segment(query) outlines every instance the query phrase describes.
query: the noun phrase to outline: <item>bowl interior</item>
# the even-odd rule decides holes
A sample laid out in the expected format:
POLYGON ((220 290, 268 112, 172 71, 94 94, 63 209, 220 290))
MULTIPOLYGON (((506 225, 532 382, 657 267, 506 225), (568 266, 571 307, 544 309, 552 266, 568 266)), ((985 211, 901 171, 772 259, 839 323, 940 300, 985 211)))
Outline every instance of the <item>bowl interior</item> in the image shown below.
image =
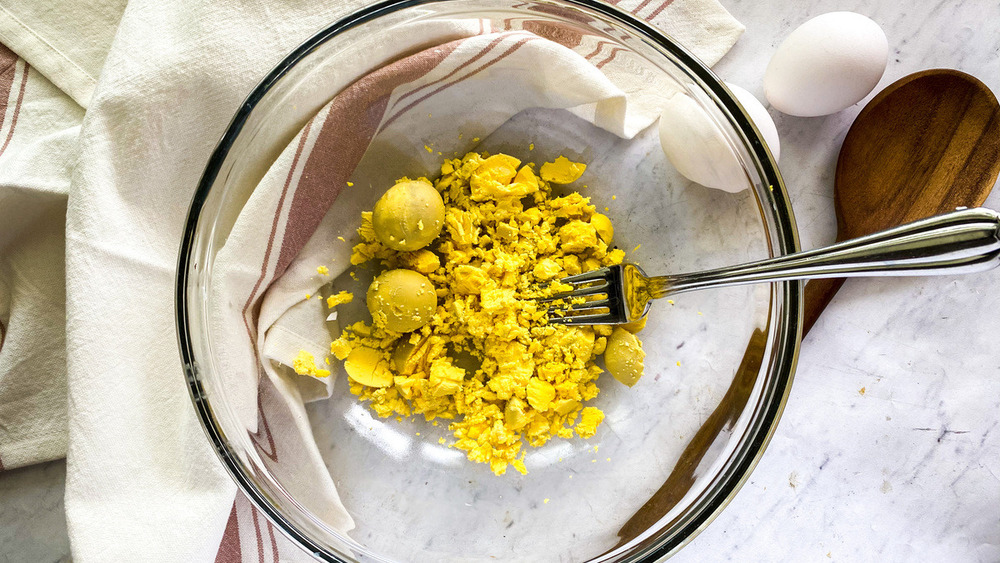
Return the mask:
MULTIPOLYGON (((691 98, 736 154, 746 176, 747 189, 735 194, 704 188, 681 176, 660 149, 656 123, 627 140, 563 109, 538 107, 520 111, 497 127, 482 128, 483 101, 456 96, 449 100, 471 117, 459 126, 463 141, 429 124, 420 134, 425 146, 507 153, 538 164, 562 155, 588 163, 587 188, 575 186, 614 221, 616 244, 649 273, 684 272, 749 261, 796 250, 794 227, 778 174, 756 131, 716 78, 670 39, 609 7, 589 2, 511 2, 503 0, 455 0, 447 2, 392 2, 376 6, 323 30, 287 59, 250 97, 216 152, 194 203, 182 255, 178 290, 181 340, 196 405, 207 430, 241 489, 288 535, 322 559, 423 561, 536 560, 620 560, 662 556, 684 544, 728 501, 760 455, 784 403, 797 349, 799 285, 790 283, 728 288, 690 293, 655 303, 640 337, 647 352, 644 377, 631 389, 602 374, 599 396, 587 405, 600 407, 607 416, 593 439, 555 439, 526 453, 527 475, 498 476, 438 440, 451 437, 445 424, 433 425, 421 419, 381 419, 349 393, 339 361, 332 368, 338 380, 329 399, 309 403, 305 408, 317 449, 355 526, 344 534, 296 479, 296 468, 274 463, 260 441, 260 423, 295 425, 295 415, 264 397, 252 421, 231 405, 241 400, 225 382, 236 376, 258 381, 260 372, 220 374, 218 333, 239 328, 221 326, 211 320, 213 264, 246 202, 276 158, 303 125, 346 84, 403 55, 453 39, 441 22, 484 21, 493 29, 516 27, 570 31, 594 39, 627 60, 634 96, 658 95, 668 88, 691 98)), ((355 241, 360 211, 369 209, 396 177, 434 173, 406 154, 425 147, 404 147, 376 136, 351 178, 361 189, 341 194, 328 212, 339 217, 336 235, 355 241)), ((325 291, 347 290, 361 296, 375 272, 363 268, 338 276, 325 291)), ((339 310, 338 324, 369 318, 362 298, 339 310)))

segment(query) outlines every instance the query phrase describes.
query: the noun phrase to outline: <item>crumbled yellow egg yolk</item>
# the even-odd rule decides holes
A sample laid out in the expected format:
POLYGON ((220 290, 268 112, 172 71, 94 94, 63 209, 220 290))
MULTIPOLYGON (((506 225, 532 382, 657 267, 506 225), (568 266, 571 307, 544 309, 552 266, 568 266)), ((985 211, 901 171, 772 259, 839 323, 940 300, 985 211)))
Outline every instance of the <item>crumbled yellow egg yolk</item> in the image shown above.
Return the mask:
POLYGON ((375 261, 386 270, 402 268, 418 271, 433 283, 438 298, 435 312, 427 324, 409 333, 392 332, 377 322, 354 322, 331 345, 331 354, 344 361, 352 391, 381 417, 423 415, 428 420, 447 419, 455 440, 451 445, 466 452, 470 460, 489 464, 494 473, 501 475, 511 466, 525 474, 523 443, 540 446, 552 438, 593 437, 604 416, 599 409, 583 405, 598 395, 596 380, 603 371, 594 361, 605 350, 611 327, 547 324, 545 308, 534 300, 568 287, 551 282, 565 276, 620 263, 625 253, 609 246, 613 230, 610 221, 577 192, 556 197, 550 185, 576 181, 586 168, 563 157, 542 166, 539 174, 513 156, 470 154, 443 162, 440 177, 432 182, 446 203, 445 225, 439 237, 427 247, 413 251, 394 251, 376 238, 371 212, 364 212, 358 232, 362 241, 353 248, 352 265, 375 261))
POLYGON ((574 162, 560 155, 554 162, 543 164, 540 170, 541 177, 546 181, 557 184, 568 184, 573 182, 580 178, 586 169, 586 164, 574 162))
POLYGON ((315 357, 304 350, 299 352, 293 362, 293 368, 296 373, 300 375, 306 375, 319 378, 328 377, 331 373, 329 370, 318 368, 315 362, 315 357))
POLYGON ((353 294, 346 291, 342 291, 334 295, 329 296, 326 301, 327 307, 332 309, 338 305, 343 304, 349 303, 353 301, 353 294))

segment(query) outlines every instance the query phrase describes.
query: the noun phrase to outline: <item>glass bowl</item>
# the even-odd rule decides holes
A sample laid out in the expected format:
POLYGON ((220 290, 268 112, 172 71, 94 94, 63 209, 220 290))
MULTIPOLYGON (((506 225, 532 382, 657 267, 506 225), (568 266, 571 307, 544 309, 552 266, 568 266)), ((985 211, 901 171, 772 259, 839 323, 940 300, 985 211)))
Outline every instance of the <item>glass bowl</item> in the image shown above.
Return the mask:
MULTIPOLYGON (((655 123, 626 139, 560 108, 529 108, 488 129, 479 130, 492 102, 452 94, 448 101, 468 116, 462 150, 506 151, 540 163, 562 154, 589 163, 586 195, 614 221, 616 243, 650 274, 703 269, 798 251, 794 221, 780 175, 764 141, 738 102, 715 75, 671 38, 613 6, 587 0, 388 1, 364 9, 321 30, 284 59, 245 100, 212 156, 192 203, 180 254, 177 295, 179 341, 193 402, 207 434, 239 488, 275 526, 317 559, 331 561, 648 561, 672 554, 703 529, 737 492, 766 447, 787 398, 800 340, 801 285, 789 282, 695 292, 654 304, 641 337, 647 354, 645 376, 631 389, 603 374, 598 381, 602 392, 590 403, 607 414, 593 439, 554 439, 541 448, 527 448, 527 473, 498 476, 437 441, 448 436, 446 425, 377 417, 348 391, 339 362, 333 362, 333 395, 291 410, 279 400, 253 351, 229 347, 227 337, 251 325, 213 318, 213 310, 236 310, 249 300, 214 290, 218 253, 227 247, 239 261, 241 238, 229 236, 249 200, 267 184, 261 180, 297 134, 344 86, 417 50, 452 41, 457 28, 501 29, 520 26, 556 41, 569 36, 596 42, 628 62, 617 67, 631 85, 630 96, 657 95, 667 87, 688 98, 687 108, 712 125, 739 165, 746 189, 734 194, 705 188, 682 177, 659 148, 655 123), (295 446, 321 461, 349 518, 342 518, 303 487, 303 467, 279 463, 275 451, 295 446), (315 443, 285 445, 278 427, 302 425, 315 443)), ((354 174, 361 208, 371 204, 387 186, 377 175, 379 136, 374 137, 354 174)), ((363 295, 365 280, 342 275, 332 285, 363 295)), ((341 323, 366 314, 362 299, 341 312, 341 323)), ((328 212, 357 217, 339 198, 328 212)), ((345 220, 341 231, 350 237, 358 223, 345 220)), ((591 71, 603 72, 600 57, 590 58, 591 71)), ((242 319, 255 319, 258 311, 244 307, 242 319)), ((509 91, 499 90, 491 98, 503 100, 509 91)), ((261 268, 247 257, 246 269, 261 268)))

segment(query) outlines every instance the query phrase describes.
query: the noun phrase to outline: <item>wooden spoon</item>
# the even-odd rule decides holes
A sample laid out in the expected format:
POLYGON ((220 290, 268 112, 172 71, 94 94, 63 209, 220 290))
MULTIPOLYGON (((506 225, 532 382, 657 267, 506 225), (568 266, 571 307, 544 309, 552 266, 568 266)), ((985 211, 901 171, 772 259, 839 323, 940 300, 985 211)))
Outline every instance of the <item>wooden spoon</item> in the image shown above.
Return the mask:
MULTIPOLYGON (((1000 174, 1000 106, 990 90, 974 77, 951 69, 921 71, 898 80, 876 96, 857 117, 842 145, 835 178, 835 206, 838 222, 838 241, 861 236, 962 207, 976 207, 983 203, 1000 174)), ((724 428, 731 427, 745 407, 760 368, 767 336, 760 328, 752 334, 745 356, 724 398, 684 449, 671 475, 655 494, 620 528, 618 547, 638 536, 675 506, 695 482, 695 470, 724 428)), ((806 284, 803 335, 814 325, 815 321, 845 280, 813 280, 806 284)))
MULTIPOLYGON (((860 112, 845 138, 837 164, 834 189, 839 241, 855 238, 964 206, 971 207, 982 205, 1000 174, 1000 106, 991 91, 976 78, 956 70, 936 69, 908 75, 884 89, 860 112)), ((805 287, 803 336, 810 329, 843 283, 845 279, 811 280, 805 287)))

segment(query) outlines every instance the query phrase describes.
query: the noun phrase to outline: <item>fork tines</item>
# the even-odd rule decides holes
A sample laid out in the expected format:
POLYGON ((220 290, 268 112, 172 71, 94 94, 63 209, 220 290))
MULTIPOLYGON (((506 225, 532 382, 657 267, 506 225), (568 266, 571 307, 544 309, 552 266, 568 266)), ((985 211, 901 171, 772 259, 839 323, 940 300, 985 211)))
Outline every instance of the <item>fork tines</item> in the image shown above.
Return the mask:
POLYGON ((540 301, 549 303, 557 301, 565 302, 550 308, 549 323, 590 325, 595 324, 608 324, 614 322, 624 305, 620 297, 615 290, 620 284, 616 285, 616 279, 621 277, 620 266, 594 270, 562 278, 559 282, 573 286, 570 291, 554 295, 540 301))

